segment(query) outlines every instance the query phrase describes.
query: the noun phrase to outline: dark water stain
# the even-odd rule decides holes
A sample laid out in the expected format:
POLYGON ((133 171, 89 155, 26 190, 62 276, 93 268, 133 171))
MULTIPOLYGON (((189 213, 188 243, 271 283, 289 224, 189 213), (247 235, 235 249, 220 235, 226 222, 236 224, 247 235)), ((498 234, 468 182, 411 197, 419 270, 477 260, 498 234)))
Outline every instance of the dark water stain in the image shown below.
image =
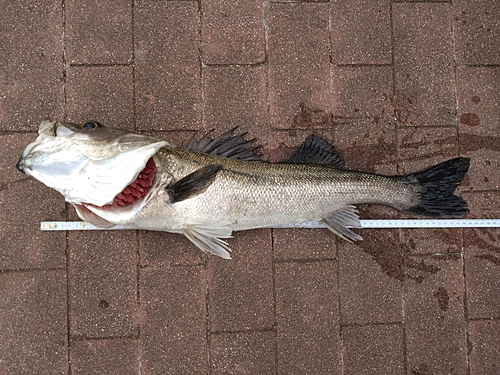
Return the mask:
POLYGON ((500 257, 497 257, 491 254, 483 254, 479 255, 476 255, 475 258, 486 260, 492 263, 496 266, 500 266, 500 257))
POLYGON ((470 126, 474 127, 480 125, 480 119, 478 115, 474 113, 464 113, 460 115, 460 123, 470 126))
POLYGON ((483 254, 475 255, 474 258, 485 260, 490 262, 496 266, 500 266, 500 234, 498 231, 487 228, 472 228, 467 231, 467 235, 464 239, 466 247, 472 245, 484 251, 489 252, 483 254))
POLYGON ((481 100, 481 98, 479 96, 475 95, 472 98, 473 105, 474 104, 478 104, 481 100))
POLYGON ((422 283, 425 279, 431 275, 435 274, 441 270, 441 268, 427 262, 423 259, 419 260, 412 258, 404 258, 403 263, 404 267, 408 269, 405 273, 405 277, 412 280, 416 281, 418 283, 422 283))
POLYGON ((384 272, 389 276, 398 280, 402 280, 403 276, 402 271, 402 257, 398 246, 391 246, 376 240, 368 240, 365 236, 362 246, 363 251, 371 256, 379 265, 384 272))
POLYGON ((298 113, 294 117, 292 121, 292 128, 314 128, 318 127, 323 128, 331 128, 334 124, 334 115, 330 112, 319 109, 312 109, 308 107, 303 103, 300 103, 298 113))
POLYGON ((442 268, 430 264, 424 259, 418 261, 412 258, 408 258, 404 256, 404 252, 400 248, 397 239, 390 236, 384 239, 378 236, 369 237, 365 235, 363 243, 358 243, 362 250, 369 255, 378 263, 381 268, 388 276, 401 281, 405 279, 415 280, 416 282, 420 283, 432 274, 439 272, 442 268))
POLYGON ((105 300, 101 299, 103 300, 100 300, 99 305, 100 308, 105 309, 109 308, 109 303, 105 300))
POLYGON ((350 147, 343 152, 343 155, 347 165, 355 165, 357 170, 369 172, 375 172, 376 167, 382 164, 390 163, 396 157, 396 144, 387 142, 382 138, 376 141, 376 143, 350 147))
POLYGON ((462 152, 468 152, 481 150, 485 150, 500 151, 500 136, 483 136, 467 134, 460 134, 460 144, 462 152))
POLYGON ((419 364, 415 369, 411 370, 411 374, 414 375, 429 375, 430 373, 429 365, 425 364, 419 364))
POLYGON ((450 297, 449 296, 446 289, 443 287, 439 287, 433 295, 437 298, 439 306, 442 311, 447 311, 449 304, 450 297))

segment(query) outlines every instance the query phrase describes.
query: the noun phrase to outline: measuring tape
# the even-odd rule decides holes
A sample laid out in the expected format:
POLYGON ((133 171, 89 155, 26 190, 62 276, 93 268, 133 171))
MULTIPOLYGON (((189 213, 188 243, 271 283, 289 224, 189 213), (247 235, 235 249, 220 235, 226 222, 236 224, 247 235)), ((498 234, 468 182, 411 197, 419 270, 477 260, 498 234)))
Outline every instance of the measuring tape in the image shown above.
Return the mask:
MULTIPOLYGON (((435 219, 411 219, 401 220, 389 219, 387 220, 360 220, 361 228, 452 228, 458 228, 473 227, 477 228, 494 227, 500 227, 500 219, 447 219, 443 220, 435 219)), ((111 228, 99 228, 89 223, 81 221, 66 222, 60 221, 47 221, 41 223, 41 231, 48 231, 77 230, 113 230, 128 229, 120 226, 115 226, 111 228)), ((326 228, 323 224, 317 221, 309 221, 296 224, 289 224, 267 227, 270 228, 326 228)))

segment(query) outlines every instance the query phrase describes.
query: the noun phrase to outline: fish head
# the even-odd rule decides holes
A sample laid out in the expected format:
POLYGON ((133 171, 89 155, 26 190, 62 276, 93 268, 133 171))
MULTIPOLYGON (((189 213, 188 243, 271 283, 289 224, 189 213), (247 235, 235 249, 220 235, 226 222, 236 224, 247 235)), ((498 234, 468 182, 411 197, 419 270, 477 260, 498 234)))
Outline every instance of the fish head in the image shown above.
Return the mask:
POLYGON ((70 204, 94 207, 104 207, 123 203, 123 199, 117 203, 118 198, 128 186, 132 184, 140 177, 146 175, 149 180, 154 179, 151 170, 152 156, 162 147, 169 144, 156 138, 105 127, 94 121, 89 121, 80 125, 53 121, 42 121, 40 125, 37 139, 27 146, 17 164, 18 170, 38 180, 61 193, 70 204))

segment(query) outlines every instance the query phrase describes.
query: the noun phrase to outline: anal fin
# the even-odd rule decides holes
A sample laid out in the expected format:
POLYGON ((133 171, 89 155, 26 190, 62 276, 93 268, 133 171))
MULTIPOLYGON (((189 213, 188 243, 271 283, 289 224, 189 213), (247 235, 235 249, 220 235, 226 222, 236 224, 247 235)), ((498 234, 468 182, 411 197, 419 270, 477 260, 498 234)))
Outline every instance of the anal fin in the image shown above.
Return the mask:
POLYGON ((349 227, 354 228, 361 228, 361 224, 358 216, 356 207, 352 205, 348 205, 336 211, 329 216, 320 221, 329 229, 337 235, 345 240, 351 242, 359 240, 362 240, 362 237, 358 234, 350 230, 349 227))
POLYGON ((208 252, 226 259, 231 259, 230 254, 229 254, 231 250, 226 242, 221 238, 231 238, 232 229, 225 223, 213 223, 215 224, 192 225, 186 227, 182 229, 182 233, 195 245, 202 250, 208 252))

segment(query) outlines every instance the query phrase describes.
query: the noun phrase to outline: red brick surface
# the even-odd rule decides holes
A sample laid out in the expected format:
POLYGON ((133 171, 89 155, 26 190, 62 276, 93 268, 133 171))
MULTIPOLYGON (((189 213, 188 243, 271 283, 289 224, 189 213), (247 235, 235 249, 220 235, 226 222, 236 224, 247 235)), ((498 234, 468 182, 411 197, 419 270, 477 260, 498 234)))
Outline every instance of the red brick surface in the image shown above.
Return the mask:
POLYGON ((143 130, 159 130, 200 129, 202 112, 200 72, 198 3, 191 1, 174 1, 160 2, 148 0, 138 2, 134 8, 135 33, 134 40, 135 113, 137 128, 143 130))
POLYGON ((263 2, 257 1, 247 1, 243 2, 233 1, 204 0, 200 3, 202 8, 201 31, 203 62, 208 65, 217 64, 256 64, 265 61, 265 39, 263 13, 263 2))
POLYGON ((337 278, 337 266, 335 261, 321 261, 306 263, 278 263, 275 267, 276 301, 278 374, 296 374, 317 373, 340 374, 339 325, 339 312, 337 295, 338 291, 337 278))
POLYGON ((353 1, 331 1, 331 40, 332 62, 336 64, 390 64, 392 60, 391 19, 390 7, 392 2, 388 0, 378 0, 367 2, 360 0, 353 1))
POLYGON ((112 369, 113 373, 127 375, 137 374, 139 370, 139 361, 137 341, 132 339, 115 339, 79 341, 73 341, 71 345, 71 352, 72 374, 95 375, 107 373, 112 369))
POLYGON ((464 316, 463 263, 460 255, 437 255, 421 258, 409 257, 408 264, 421 264, 418 276, 407 264, 404 268, 413 277, 408 277, 403 283, 403 302, 407 358, 407 367, 410 373, 440 373, 467 374, 467 349, 463 322, 464 316))
MULTIPOLYGON (((127 0, 113 1, 28 1, 0 4, 0 316, 0 374, 408 374, 497 374, 500 330, 500 233, 498 228, 435 229, 355 229, 365 240, 351 245, 324 229, 266 229, 235 233, 230 242, 233 260, 227 261, 202 252, 181 235, 147 231, 41 232, 38 225, 45 220, 77 220, 75 213, 58 193, 19 173, 14 167, 24 147, 35 139, 37 126, 43 118, 81 122, 91 118, 113 127, 142 131, 179 145, 212 129, 216 135, 237 125, 255 139, 263 158, 276 162, 285 159, 313 132, 332 142, 343 155, 348 168, 388 174, 409 173, 459 155, 471 157, 471 169, 459 191, 470 206, 469 218, 500 218, 500 182, 500 105, 500 10, 496 0, 408 1, 186 1, 127 0)), ((391 208, 375 205, 359 205, 361 219, 408 217, 391 208)))
POLYGON ((110 2, 104 2, 97 0, 81 2, 73 0, 68 0, 65 4, 66 30, 66 43, 67 61, 71 64, 130 64, 133 60, 132 9, 132 2, 128 0, 122 0, 110 2))
MULTIPOLYGON (((296 3, 268 3, 267 8, 268 51, 269 108, 270 127, 284 129, 305 127, 299 122, 300 104, 319 112, 328 113, 331 109, 330 82, 329 83, 328 8, 328 4, 296 3)), ((315 127, 331 127, 330 123, 326 122, 315 127)))
POLYGON ((401 126, 434 126, 453 125, 455 118, 455 99, 453 87, 453 51, 451 17, 451 5, 447 3, 393 3, 394 66, 396 94, 395 103, 397 124, 401 126))
POLYGON ((500 177, 498 173, 500 166, 500 109, 498 105, 500 98, 498 88, 500 84, 500 67, 461 67, 456 70, 457 78, 457 87, 459 114, 459 146, 462 154, 472 158, 472 169, 464 187, 467 190, 494 190, 500 188, 500 177))
POLYGON ((392 325, 356 326, 342 327, 343 360, 345 368, 344 374, 354 375, 371 374, 402 374, 404 371, 403 334, 402 327, 398 324, 392 325))
POLYGON ((343 324, 391 323, 401 321, 402 317, 401 302, 402 257, 400 248, 398 243, 396 230, 365 230, 361 232, 365 240, 354 244, 339 242, 339 284, 341 320, 343 324))

